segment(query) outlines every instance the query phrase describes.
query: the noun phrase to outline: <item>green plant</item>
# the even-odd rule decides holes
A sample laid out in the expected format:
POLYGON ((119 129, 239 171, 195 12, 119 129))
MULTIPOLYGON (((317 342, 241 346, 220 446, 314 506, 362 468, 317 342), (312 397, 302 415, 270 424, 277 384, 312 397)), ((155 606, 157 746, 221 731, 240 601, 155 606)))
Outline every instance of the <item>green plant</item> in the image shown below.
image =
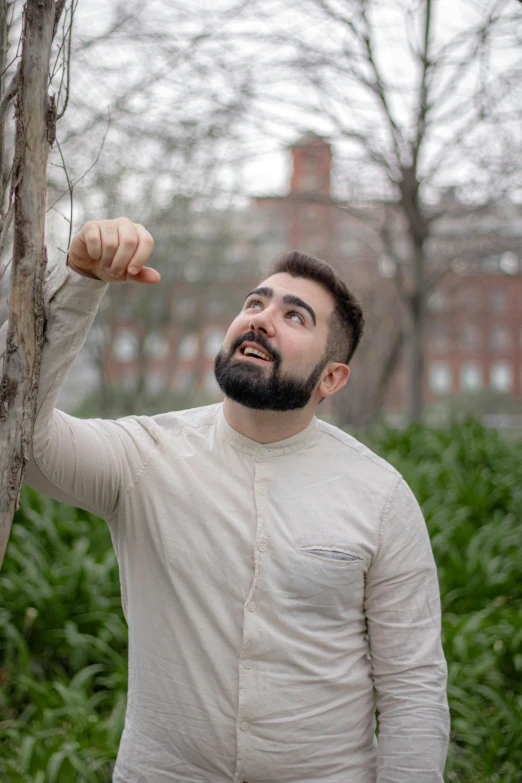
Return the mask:
POLYGON ((384 427, 370 435, 371 445, 401 471, 414 491, 424 511, 438 569, 443 611, 443 644, 449 668, 448 691, 452 721, 451 743, 446 769, 446 780, 470 783, 520 783, 522 777, 522 563, 520 536, 522 509, 522 441, 486 428, 476 420, 469 418, 440 428, 428 428, 419 424, 402 431, 384 427))
POLYGON ((15 518, 5 563, 0 576, 1 608, 0 613, 0 681, 0 779, 15 783, 68 783, 72 780, 99 783, 110 780, 125 715, 127 678, 127 628, 121 609, 118 568, 106 523, 85 512, 56 503, 25 488, 20 509, 15 518))
MULTIPOLYGON (((127 628, 121 609, 118 567, 106 523, 90 514, 55 502, 24 488, 0 579, 0 779, 13 783, 107 783, 110 779, 125 716, 127 677, 127 628)), ((451 745, 446 768, 446 783, 522 783, 522 550, 520 543, 522 496, 522 441, 485 428, 475 420, 465 420, 440 429, 418 425, 402 430, 382 428, 365 436, 372 447, 400 470, 423 506, 439 572, 443 612, 443 643, 449 666, 448 692, 452 719, 451 745)))

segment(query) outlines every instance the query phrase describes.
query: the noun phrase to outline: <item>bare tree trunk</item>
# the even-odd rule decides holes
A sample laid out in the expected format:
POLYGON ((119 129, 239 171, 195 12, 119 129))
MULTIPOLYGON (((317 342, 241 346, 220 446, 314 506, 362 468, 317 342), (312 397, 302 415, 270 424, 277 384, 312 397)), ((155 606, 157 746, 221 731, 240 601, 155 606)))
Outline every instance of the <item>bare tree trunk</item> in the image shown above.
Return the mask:
POLYGON ((383 411, 386 394, 391 380, 395 372, 400 361, 404 343, 404 332, 401 327, 397 333, 393 341, 391 348, 381 369, 374 400, 374 407, 375 411, 379 412, 383 411))
POLYGON ((424 274, 425 260, 422 245, 416 245, 414 249, 413 268, 414 288, 410 298, 409 306, 410 326, 410 358, 409 389, 410 397, 409 401, 410 415, 410 421, 415 422, 419 421, 422 417, 424 405, 424 334, 425 306, 424 274))
POLYGON ((15 223, 9 319, 4 367, 0 390, 0 563, 4 557, 14 512, 18 507, 20 491, 34 427, 41 355, 44 335, 43 283, 47 257, 44 242, 45 220, 46 171, 49 145, 54 139, 56 108, 48 93, 49 68, 55 16, 55 0, 27 0, 22 37, 22 67, 15 100, 16 114, 16 135, 11 192, 15 204, 14 219, 15 223))
MULTIPOLYGON (((4 96, 5 84, 6 53, 7 47, 8 25, 7 15, 8 13, 7 0, 0 0, 0 96, 4 96)), ((3 201, 5 166, 5 127, 3 115, 0 119, 0 219, 3 224, 3 201)))

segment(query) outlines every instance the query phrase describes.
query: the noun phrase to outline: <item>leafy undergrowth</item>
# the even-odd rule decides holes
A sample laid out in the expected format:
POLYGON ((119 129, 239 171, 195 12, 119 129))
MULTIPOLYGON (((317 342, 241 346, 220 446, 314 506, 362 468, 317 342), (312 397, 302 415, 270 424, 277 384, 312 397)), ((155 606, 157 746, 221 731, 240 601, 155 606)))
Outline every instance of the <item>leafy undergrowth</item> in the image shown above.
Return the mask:
POLYGON ((472 419, 441 429, 414 426, 402 431, 387 429, 373 434, 371 445, 400 471, 410 484, 424 511, 439 572, 443 614, 443 644, 449 667, 448 690, 452 722, 451 744, 446 769, 446 780, 470 783, 521 783, 522 774, 522 440, 486 428, 472 419))
POLYGON ((70 783, 74 781, 104 783, 110 779, 125 716, 127 677, 127 628, 121 608, 118 566, 106 523, 88 513, 54 502, 25 487, 20 510, 16 516, 0 578, 0 683, 0 780, 12 783, 70 783))
MULTIPOLYGON (((106 524, 92 515, 49 500, 26 488, 15 521, 0 579, 0 778, 11 783, 104 783, 110 781, 125 714, 127 674, 127 629, 121 609, 118 567, 106 524)), ((365 437, 369 445, 401 470, 420 501, 427 520, 439 572, 443 609, 443 643, 449 666, 449 696, 452 718, 452 738, 446 770, 447 783, 522 783, 522 763, 522 441, 490 430, 471 420, 440 429, 417 426, 404 430, 384 429, 365 437)))

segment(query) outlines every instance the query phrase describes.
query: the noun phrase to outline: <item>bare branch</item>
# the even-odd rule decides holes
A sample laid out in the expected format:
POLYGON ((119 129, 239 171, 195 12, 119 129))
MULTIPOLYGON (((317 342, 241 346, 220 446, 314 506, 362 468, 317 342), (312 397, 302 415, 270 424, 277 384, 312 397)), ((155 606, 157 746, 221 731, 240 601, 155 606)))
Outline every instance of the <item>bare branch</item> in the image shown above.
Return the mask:
MULTIPOLYGON (((73 0, 70 12, 70 22, 65 35, 67 39, 67 53, 64 59, 63 65, 65 76, 65 96, 61 110, 57 116, 57 120, 61 119, 64 115, 68 106, 70 94, 71 57, 72 43, 72 31, 75 12, 78 2, 73 0)), ((60 97, 63 82, 63 78, 60 85, 59 96, 60 97)))
POLYGON ((47 212, 51 211, 62 198, 68 193, 72 196, 72 192, 77 185, 85 178, 96 165, 100 158, 107 136, 109 129, 111 119, 109 114, 106 127, 102 141, 95 159, 91 165, 84 172, 78 179, 71 183, 66 170, 66 176, 68 184, 68 188, 60 194, 60 196, 47 208, 47 212))
POLYGON ((56 0, 55 7, 55 14, 52 37, 54 38, 56 34, 60 20, 60 18, 66 4, 66 0, 56 0))
POLYGON ((419 93, 419 103, 416 124, 416 136, 412 152, 413 159, 412 166, 415 171, 417 169, 418 159, 426 128, 426 118, 428 111, 428 74, 430 66, 429 53, 431 34, 431 22, 432 0, 426 0, 425 24, 424 33, 424 46, 422 56, 422 74, 419 93))
MULTIPOLYGON (((5 248, 9 231, 14 213, 14 206, 11 204, 5 217, 0 235, 0 257, 5 248)), ((10 259, 2 266, 0 266, 0 283, 9 268, 12 259, 10 259)))
POLYGON ((21 68, 21 64, 20 62, 4 94, 0 100, 0 122, 2 121, 9 105, 16 94, 21 68))
POLYGON ((384 115, 388 123, 394 146, 398 164, 402 166, 405 162, 400 144, 404 145, 404 138, 402 132, 395 119, 391 110, 386 93, 382 77, 374 56, 373 45, 371 33, 371 26, 366 11, 366 0, 361 3, 362 12, 362 16, 365 22, 366 28, 363 38, 367 53, 368 61, 372 68, 375 78, 374 90, 378 97, 384 111, 384 115))
POLYGON ((67 247, 69 247, 71 243, 73 223, 73 210, 74 202, 73 198, 74 186, 70 179, 61 146, 57 138, 56 141, 57 146, 62 162, 64 171, 68 186, 68 190, 70 199, 70 216, 68 221, 69 223, 69 234, 67 243, 67 247))

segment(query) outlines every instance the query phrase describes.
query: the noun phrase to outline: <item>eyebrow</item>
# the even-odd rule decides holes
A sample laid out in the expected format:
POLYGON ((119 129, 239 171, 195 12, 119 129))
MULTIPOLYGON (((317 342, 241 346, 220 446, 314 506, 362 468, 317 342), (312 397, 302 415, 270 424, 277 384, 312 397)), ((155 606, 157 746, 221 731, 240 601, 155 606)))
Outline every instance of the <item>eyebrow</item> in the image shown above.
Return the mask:
MULTIPOLYGON (((316 326, 316 314, 312 307, 306 302, 299 297, 293 294, 286 294, 283 298, 283 303, 293 305, 305 309, 311 316, 314 326, 316 326)), ((249 292, 245 298, 245 303, 251 296, 256 295, 268 298, 269 299, 273 297, 273 289, 269 287, 263 286, 249 292)))

